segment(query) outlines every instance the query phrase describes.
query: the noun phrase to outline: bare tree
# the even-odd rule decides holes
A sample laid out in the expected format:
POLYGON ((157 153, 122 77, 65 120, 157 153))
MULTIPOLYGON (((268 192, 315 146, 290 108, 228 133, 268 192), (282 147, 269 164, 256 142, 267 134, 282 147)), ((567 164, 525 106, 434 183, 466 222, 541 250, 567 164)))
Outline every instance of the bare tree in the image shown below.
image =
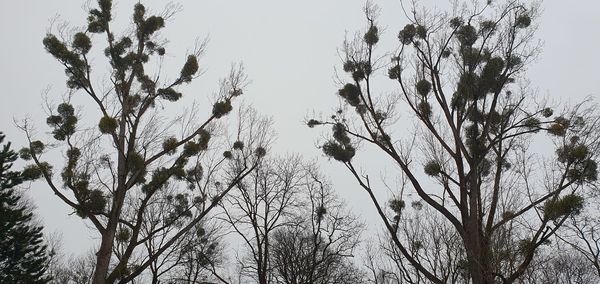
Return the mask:
POLYGON ((330 186, 321 175, 315 165, 311 164, 305 166, 306 175, 303 184, 303 206, 298 211, 295 225, 279 228, 274 234, 270 257, 274 271, 274 282, 290 284, 311 283, 359 283, 363 281, 363 275, 353 262, 354 253, 360 242, 360 237, 363 230, 363 224, 347 210, 343 202, 335 195, 330 186))
POLYGON ((563 247, 556 245, 542 249, 537 253, 538 255, 528 268, 523 277, 517 283, 542 283, 546 284, 557 283, 579 284, 590 283, 597 283, 600 279, 593 266, 589 265, 588 260, 576 251, 567 247, 563 247))
POLYGON ((94 251, 89 251, 81 255, 75 256, 77 255, 66 256, 59 250, 55 250, 55 251, 50 268, 50 274, 53 278, 51 283, 62 284, 91 284, 95 265, 95 258, 94 251))
MULTIPOLYGON (((396 236, 406 244, 411 256, 417 260, 437 277, 448 283, 459 283, 467 281, 464 264, 466 256, 460 237, 449 223, 434 210, 418 201, 412 202, 409 208, 402 200, 393 199, 390 203, 390 208, 393 213, 393 226, 396 230, 396 236)), ((427 279, 407 261, 400 251, 390 238, 384 235, 380 239, 380 247, 369 252, 366 256, 366 265, 370 273, 370 282, 375 283, 428 283, 427 279)))
MULTIPOLYGON (((30 146, 21 151, 21 157, 34 161, 27 169, 28 178, 42 178, 55 195, 82 217, 87 219, 100 236, 100 244, 96 256, 93 283, 126 283, 140 275, 190 231, 194 229, 232 188, 255 168, 265 152, 258 139, 253 138, 258 144, 246 143, 248 150, 231 155, 222 156, 228 142, 219 138, 225 127, 217 122, 232 110, 231 101, 241 95, 246 79, 242 68, 236 67, 222 83, 211 109, 193 105, 189 111, 170 119, 167 111, 163 111, 166 105, 182 98, 182 86, 194 80, 199 75, 198 58, 204 51, 205 43, 199 43, 189 54, 180 72, 168 77, 161 70, 166 41, 159 36, 166 20, 173 15, 173 8, 152 16, 140 2, 134 5, 132 19, 132 27, 119 34, 112 24, 113 19, 112 0, 97 0, 97 7, 89 9, 87 28, 70 36, 62 29, 58 35, 49 33, 43 40, 44 47, 65 69, 70 96, 55 108, 48 107, 47 124, 51 127, 54 140, 37 141, 30 124, 24 122, 21 126, 29 138, 30 146), (168 206, 175 209, 172 216, 159 225, 147 223, 147 209, 153 204, 165 202, 156 196, 167 187, 174 187, 179 191, 168 206), (103 36, 107 48, 103 50, 109 65, 105 82, 96 80, 101 66, 91 50, 94 42, 103 36), (53 175, 52 165, 44 160, 46 152, 64 152, 65 161, 59 176, 53 175), (75 102, 86 103, 85 111, 77 109, 75 102), (203 183, 208 190, 194 190, 198 183, 203 183), (92 126, 84 126, 91 118, 92 126), (144 255, 144 248, 153 248, 144 255), (116 236, 122 237, 117 244, 116 236), (153 242, 157 237, 162 241, 153 242)), ((246 133, 238 133, 238 141, 246 142, 246 133)))
POLYGON ((581 259, 586 260, 586 265, 593 267, 596 275, 600 278, 600 221, 598 218, 598 206, 597 197, 594 196, 589 198, 583 213, 578 216, 571 216, 564 227, 557 235, 558 242, 569 247, 574 251, 573 253, 579 254, 581 259))
POLYGON ((367 28, 365 32, 345 42, 342 50, 343 70, 350 75, 338 92, 344 106, 329 119, 310 119, 308 126, 327 125, 332 127, 333 137, 322 145, 323 153, 343 164, 373 202, 394 245, 403 257, 423 278, 432 283, 446 283, 450 282, 430 267, 425 259, 413 253, 410 243, 398 237, 393 217, 386 214, 377 189, 380 185, 370 178, 373 169, 357 168, 357 146, 371 147, 387 158, 391 166, 408 181, 406 190, 395 193, 400 201, 419 201, 433 210, 448 223, 460 238, 466 256, 464 266, 472 283, 513 283, 524 274, 539 248, 550 240, 569 217, 580 212, 584 202, 583 191, 597 183, 598 134, 594 130, 599 124, 594 108, 588 101, 560 111, 536 100, 523 77, 523 71, 535 57, 539 49, 534 37, 537 6, 518 1, 473 1, 465 4, 457 4, 451 13, 423 9, 414 3, 405 13, 410 22, 399 32, 400 47, 392 53, 390 65, 384 64, 376 49, 380 37, 375 6, 366 6, 367 28), (383 66, 387 69, 387 76, 397 84, 396 92, 383 96, 376 77, 383 66), (413 117, 416 127, 413 136, 406 137, 406 119, 398 120, 400 114, 413 117), (555 147, 555 151, 529 147, 534 136, 555 147))
POLYGON ((242 272, 247 276, 262 284, 272 283, 272 267, 269 256, 270 254, 272 234, 280 227, 290 225, 293 219, 291 217, 298 205, 298 196, 305 181, 300 155, 291 155, 263 160, 256 170, 236 186, 238 190, 223 200, 222 205, 227 221, 233 229, 242 239, 245 247, 248 251, 246 256, 241 260, 242 272))

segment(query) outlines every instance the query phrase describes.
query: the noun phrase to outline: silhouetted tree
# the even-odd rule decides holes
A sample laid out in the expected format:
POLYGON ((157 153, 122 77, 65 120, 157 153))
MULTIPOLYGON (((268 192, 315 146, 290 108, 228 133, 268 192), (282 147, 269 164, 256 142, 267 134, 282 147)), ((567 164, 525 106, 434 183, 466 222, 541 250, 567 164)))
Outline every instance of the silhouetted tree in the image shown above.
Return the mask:
POLYGON ((302 168, 301 157, 297 155, 287 156, 263 160, 257 169, 244 180, 237 185, 238 190, 223 200, 222 205, 226 221, 243 241, 245 251, 243 257, 240 261, 243 274, 261 284, 273 283, 273 269, 270 258, 273 234, 279 227, 291 225, 293 215, 298 208, 299 196, 305 181, 305 173, 302 168))
MULTIPOLYGON (((126 283, 143 273, 153 262, 197 225, 240 180, 254 169, 266 150, 259 144, 246 143, 248 151, 229 156, 225 141, 217 136, 222 130, 217 122, 232 110, 232 100, 240 96, 246 80, 242 68, 235 68, 223 82, 212 106, 203 109, 197 104, 191 105, 189 110, 169 120, 163 107, 183 97, 182 87, 195 79, 199 73, 198 58, 204 50, 204 43, 200 44, 187 56, 180 72, 167 77, 161 70, 166 41, 160 37, 160 31, 173 13, 170 9, 161 14, 153 15, 140 3, 133 5, 132 26, 119 35, 113 25, 112 0, 97 0, 97 6, 89 10, 87 28, 70 36, 63 31, 57 35, 49 33, 43 40, 44 47, 65 69, 70 94, 67 100, 59 104, 55 110, 49 108, 50 115, 45 122, 51 127, 54 140, 36 140, 27 122, 22 125, 29 139, 29 146, 21 151, 21 157, 34 161, 27 169, 30 178, 42 178, 58 198, 71 207, 78 215, 89 220, 100 236, 92 283, 126 283), (149 231, 146 210, 152 204, 161 203, 168 205, 170 216, 149 231), (109 68, 106 82, 96 82, 96 73, 103 66, 94 55, 92 47, 102 38, 106 47, 100 53, 106 57, 109 68), (43 160, 44 154, 54 149, 64 152, 66 160, 59 175, 53 175, 53 165, 43 160), (92 126, 85 126, 82 113, 71 100, 88 99, 84 119, 94 121, 92 126), (160 200, 157 192, 173 186, 177 191, 170 200, 160 200), (149 253, 145 253, 144 244, 157 236, 166 237, 149 253), (219 174, 227 169, 229 176, 219 174), (201 183, 205 190, 196 190, 201 183)), ((246 133, 238 133, 238 140, 245 142, 246 133)))
POLYGON ((48 263, 48 257, 46 247, 44 243, 42 231, 43 227, 34 224, 32 210, 27 202, 23 201, 20 193, 16 191, 16 187, 24 181, 25 176, 20 172, 11 170, 14 162, 18 159, 18 154, 11 149, 11 142, 4 142, 5 136, 0 131, 0 258, 0 283, 48 283, 51 279, 45 274, 48 263))
POLYGON ((583 192, 597 181, 598 132, 599 122, 593 108, 584 103, 561 111, 538 101, 525 82, 522 73, 538 52, 538 46, 534 41, 536 7, 520 1, 475 1, 457 5, 450 14, 413 7, 405 12, 410 21, 398 34, 399 48, 391 53, 391 65, 383 64, 376 52, 381 31, 376 22, 376 9, 367 6, 367 29, 353 40, 346 41, 342 50, 343 70, 349 75, 337 93, 345 106, 329 119, 310 119, 308 126, 324 125, 332 127, 333 137, 322 145, 323 153, 344 165, 373 202, 395 247, 406 261, 431 283, 445 283, 449 282, 427 267, 426 261, 415 256, 406 240, 398 236, 400 229, 394 225, 394 217, 401 210, 403 202, 419 201, 433 209, 460 237, 466 256, 463 267, 474 284, 513 283, 524 274, 540 246, 545 245, 569 217, 580 212, 584 202, 583 192), (377 192, 378 183, 370 178, 373 168, 359 169, 355 161, 361 156, 356 152, 359 143, 384 155, 407 183, 406 189, 388 203, 394 213, 387 214, 377 192), (382 67, 387 67, 386 75, 397 84, 396 92, 384 96, 376 78, 382 67), (535 136, 556 148, 552 155, 542 148, 529 148, 535 136), (412 135, 406 130, 408 117, 414 118, 416 128, 412 135))
POLYGON ((277 229, 274 233, 270 255, 270 259, 273 270, 273 283, 302 284, 317 283, 324 284, 347 283, 364 283, 362 272, 354 263, 354 254, 360 242, 363 225, 345 206, 319 172, 317 167, 313 164, 309 164, 304 167, 305 176, 302 185, 302 206, 297 209, 295 223, 277 229))

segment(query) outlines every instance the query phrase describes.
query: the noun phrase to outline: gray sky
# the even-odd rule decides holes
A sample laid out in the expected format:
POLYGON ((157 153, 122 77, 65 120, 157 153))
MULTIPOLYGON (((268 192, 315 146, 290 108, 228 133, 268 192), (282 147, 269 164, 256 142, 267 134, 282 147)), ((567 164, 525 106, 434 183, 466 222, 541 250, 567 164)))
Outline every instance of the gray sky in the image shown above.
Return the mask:
MULTIPOLYGON (((204 99, 218 89, 218 79, 226 74, 233 62, 243 61, 252 83, 245 89, 244 102, 254 105, 261 113, 274 118, 278 139, 274 149, 280 153, 291 151, 305 153, 307 158, 318 158, 341 196, 365 219, 376 215, 373 206, 365 201, 367 196, 346 175, 340 164, 328 162, 315 147, 320 132, 302 125, 303 118, 313 113, 327 114, 338 105, 334 75, 334 67, 340 64, 336 50, 341 44, 346 33, 351 34, 365 25, 362 9, 365 1, 347 0, 328 0, 284 1, 280 0, 248 1, 231 0, 209 1, 178 0, 184 8, 167 26, 163 33, 170 42, 167 48, 167 59, 174 67, 183 63, 186 51, 193 46, 196 38, 210 37, 207 55, 199 61, 206 74, 194 82, 185 95, 204 99)), ((86 16, 80 1, 0 0, 0 35, 3 39, 0 55, 0 73, 2 92, 0 130, 5 132, 17 149, 25 142, 24 135, 14 127, 13 120, 29 116, 41 132, 47 131, 42 105, 41 91, 48 89, 50 98, 58 101, 66 92, 63 68, 43 49, 41 42, 53 18, 57 15, 75 25, 84 24, 86 16)), ((597 70, 600 65, 599 2, 592 0, 570 1, 548 1, 542 3, 543 11, 537 36, 544 42, 544 49, 538 61, 528 69, 526 76, 539 93, 557 101, 579 100, 588 95, 596 97, 600 94, 599 74, 597 70)), ((67 216, 70 211, 41 184, 33 184, 30 192, 48 232, 63 231, 64 248, 69 252, 77 252, 89 245, 89 234, 85 230, 78 216, 67 216)), ((397 46, 396 32, 406 23, 398 0, 375 1, 382 9, 379 23, 387 29, 381 40, 386 52, 397 46)), ((127 24, 135 0, 117 1, 116 17, 127 24)), ((149 8, 155 11, 162 11, 166 1, 142 1, 149 8)), ((179 72, 177 67, 165 71, 179 72)), ((97 58, 96 62, 103 62, 104 58, 97 58)), ((446 1, 426 1, 433 3, 446 1)))

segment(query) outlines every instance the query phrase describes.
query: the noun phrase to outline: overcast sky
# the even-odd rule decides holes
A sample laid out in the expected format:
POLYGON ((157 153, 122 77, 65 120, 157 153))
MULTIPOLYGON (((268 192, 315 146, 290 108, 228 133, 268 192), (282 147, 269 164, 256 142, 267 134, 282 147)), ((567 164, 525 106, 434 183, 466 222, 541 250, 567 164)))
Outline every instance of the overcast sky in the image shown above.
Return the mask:
MULTIPOLYGON (((340 66, 337 51, 347 32, 351 33, 366 26, 361 10, 365 2, 354 0, 320 0, 290 1, 280 0, 236 1, 230 0, 206 1, 178 0, 184 9, 169 22, 163 34, 170 42, 167 48, 167 60, 180 65, 197 38, 210 37, 207 54, 199 63, 206 73, 195 82, 186 95, 204 98, 217 90, 219 78, 225 75, 233 62, 243 61, 252 83, 245 90, 245 102, 252 104, 263 114, 273 116, 278 137, 275 151, 282 153, 288 151, 303 152, 309 158, 318 158, 338 191, 354 209, 366 217, 374 216, 374 207, 364 201, 367 196, 347 178, 340 164, 327 162, 315 146, 320 133, 302 125, 303 118, 314 113, 328 113, 339 104, 335 93, 338 88, 333 79, 335 66, 340 66)), ((44 50, 41 43, 53 19, 66 20, 76 26, 82 26, 87 15, 81 6, 84 1, 68 0, 56 1, 26 0, 14 1, 2 0, 0 4, 0 76, 2 91, 0 105, 0 128, 18 149, 24 142, 24 134, 18 131, 13 123, 13 118, 20 119, 30 117, 38 126, 39 131, 46 131, 41 93, 48 89, 50 98, 58 101, 66 92, 63 68, 44 50)), ((600 3, 594 0, 568 1, 547 1, 542 3, 543 11, 537 35, 545 44, 539 60, 528 69, 526 76, 540 93, 558 101, 580 100, 586 96, 598 97, 600 90, 599 77, 600 53, 600 3)), ((90 234, 78 235, 85 231, 79 217, 68 215, 70 211, 41 184, 34 184, 30 192, 48 232, 62 231, 66 250, 70 252, 80 251, 89 245, 90 234)), ((398 0, 375 1, 381 8, 380 24, 387 29, 382 38, 383 45, 392 49, 397 45, 396 33, 406 22, 398 0)), ((116 1, 115 15, 123 23, 128 23, 134 1, 116 1)), ((166 1, 142 1, 150 10, 161 11, 165 6, 166 1)), ((433 3, 445 3, 445 1, 427 1, 433 3)), ((105 58, 97 58, 98 63, 105 58)))

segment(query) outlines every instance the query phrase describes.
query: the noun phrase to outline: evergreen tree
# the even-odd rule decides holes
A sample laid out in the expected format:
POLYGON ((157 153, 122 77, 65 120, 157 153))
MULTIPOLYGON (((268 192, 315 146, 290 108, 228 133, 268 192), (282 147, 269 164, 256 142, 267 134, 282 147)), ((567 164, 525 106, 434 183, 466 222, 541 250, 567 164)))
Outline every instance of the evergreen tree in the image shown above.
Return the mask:
MULTIPOLYGON (((6 142, 0 150, 0 283, 48 283, 49 279, 45 275, 46 265, 48 261, 46 250, 42 237, 42 226, 32 225, 32 212, 21 200, 21 196, 13 189, 24 180, 22 173, 10 170, 17 157, 16 153, 10 149, 10 142, 6 142)), ((3 143, 5 136, 0 131, 0 143, 3 143)))

